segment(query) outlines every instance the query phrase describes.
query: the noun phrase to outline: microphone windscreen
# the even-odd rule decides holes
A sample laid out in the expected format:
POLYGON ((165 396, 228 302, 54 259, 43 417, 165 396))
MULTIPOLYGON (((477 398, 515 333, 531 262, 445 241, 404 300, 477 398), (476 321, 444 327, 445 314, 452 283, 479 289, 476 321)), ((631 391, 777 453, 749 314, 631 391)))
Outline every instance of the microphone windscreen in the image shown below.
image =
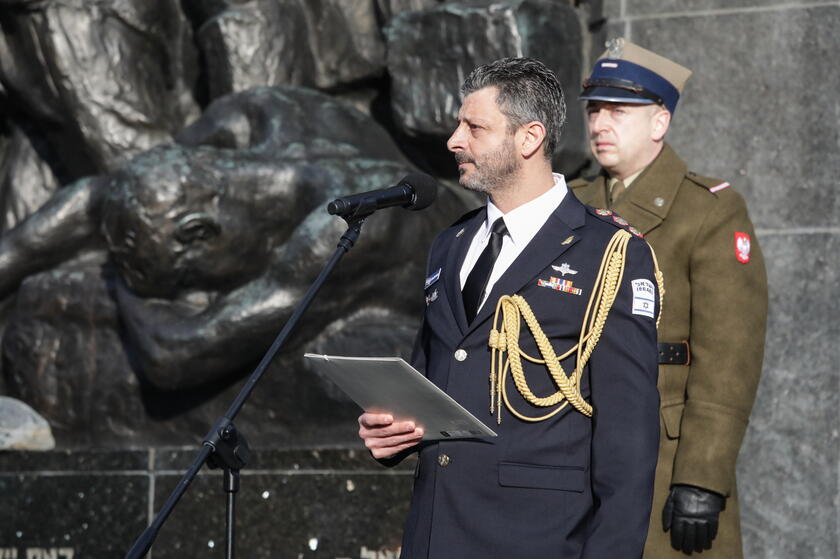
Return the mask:
POLYGON ((411 173, 403 178, 402 183, 410 185, 414 191, 414 198, 411 204, 405 207, 413 211, 424 209, 429 206, 436 200, 438 184, 436 180, 428 174, 420 173, 411 173))

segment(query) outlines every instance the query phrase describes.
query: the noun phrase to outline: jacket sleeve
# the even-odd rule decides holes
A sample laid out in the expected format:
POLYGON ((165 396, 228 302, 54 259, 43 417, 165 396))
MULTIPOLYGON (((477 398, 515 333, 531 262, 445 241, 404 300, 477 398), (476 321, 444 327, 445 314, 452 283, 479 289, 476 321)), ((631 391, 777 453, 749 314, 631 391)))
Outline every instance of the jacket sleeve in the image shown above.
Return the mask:
MULTIPOLYGON (((427 342, 428 338, 426 324, 425 313, 424 317, 416 335, 410 359, 410 364, 420 372, 425 374, 428 346, 427 342)), ((399 465, 405 458, 418 451, 428 443, 421 442, 421 443, 411 448, 406 449, 388 458, 376 459, 381 465, 387 467, 393 467, 399 465)), ((430 267, 427 260, 426 273, 428 275, 430 267)))
POLYGON ((643 240, 633 237, 628 248, 624 273, 619 292, 609 313, 602 335, 590 360, 591 399, 594 409, 592 421, 591 481, 594 503, 594 513, 591 519, 582 559, 636 559, 641 558, 649 523, 659 436, 659 396, 657 388, 658 366, 656 321, 659 305, 659 296, 654 277, 651 250, 643 240), (633 280, 653 286, 656 312, 651 316, 639 315, 638 303, 634 314, 633 280))
POLYGON ((768 302, 766 274, 762 255, 742 197, 730 189, 720 192, 720 198, 706 217, 692 249, 690 264, 691 308, 690 335, 691 357, 685 405, 671 483, 694 485, 728 496, 733 490, 736 460, 753 403, 762 365, 768 302), (741 238, 740 251, 744 250, 745 235, 749 240, 748 262, 738 261, 736 239, 741 238))

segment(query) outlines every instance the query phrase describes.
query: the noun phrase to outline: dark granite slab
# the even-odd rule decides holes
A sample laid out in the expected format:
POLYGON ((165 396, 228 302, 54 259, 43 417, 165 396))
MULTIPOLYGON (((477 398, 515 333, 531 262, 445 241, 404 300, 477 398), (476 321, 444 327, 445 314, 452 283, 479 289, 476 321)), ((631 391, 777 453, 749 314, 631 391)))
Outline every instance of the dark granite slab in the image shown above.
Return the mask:
MULTIPOLYGON (((379 465, 360 444, 358 449, 336 448, 290 449, 252 449, 252 454, 247 466, 243 471, 278 472, 335 471, 363 471, 375 473, 387 473, 391 471, 379 465)), ((185 470, 192 462, 199 450, 199 447, 179 449, 159 449, 155 450, 154 469, 158 471, 185 470)), ((413 471, 414 459, 407 459, 404 463, 392 470, 398 471, 413 471)))
POLYGON ((63 449, 46 452, 32 451, 0 451, 0 475, 8 473, 60 472, 64 473, 81 472, 105 472, 146 471, 149 467, 149 450, 145 449, 131 450, 108 450, 104 449, 82 450, 63 449))
POLYGON ((142 530, 147 518, 150 478, 145 475, 113 473, 109 475, 73 473, 38 473, 16 474, 0 473, 0 554, 4 557, 33 558, 52 557, 56 559, 122 557, 132 541, 142 530))
MULTIPOLYGON (((237 549, 245 556, 256 558, 342 557, 353 558, 362 556, 364 550, 380 550, 395 553, 399 546, 410 493, 412 477, 411 472, 403 472, 399 475, 365 472, 327 472, 320 473, 243 474, 237 501, 237 549)), ((180 558, 186 556, 223 556, 225 527, 225 495, 222 491, 222 474, 199 476, 162 531, 153 550, 155 559, 180 558)), ((162 501, 177 483, 177 476, 160 476, 156 485, 156 500, 162 501)))

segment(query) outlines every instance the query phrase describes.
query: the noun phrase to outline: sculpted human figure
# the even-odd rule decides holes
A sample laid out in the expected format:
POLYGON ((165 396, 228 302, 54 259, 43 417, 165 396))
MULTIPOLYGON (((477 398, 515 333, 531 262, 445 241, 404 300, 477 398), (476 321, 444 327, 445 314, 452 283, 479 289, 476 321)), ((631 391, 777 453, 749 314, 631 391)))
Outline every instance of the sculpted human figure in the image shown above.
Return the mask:
MULTIPOLYGON (((59 191, 44 207, 0 239, 0 293, 8 294, 29 275, 49 269, 88 248, 105 247, 116 272, 113 287, 125 340, 132 361, 156 388, 168 390, 186 388, 222 378, 259 358, 334 250, 346 224, 325 212, 326 203, 337 196, 391 185, 412 169, 382 129, 366 116, 316 93, 300 89, 263 88, 222 99, 212 105, 201 119, 178 135, 178 144, 163 145, 143 153, 111 175, 82 180, 59 191)), ((420 215, 395 209, 369 218, 357 248, 344 262, 310 310, 299 336, 310 339, 329 323, 371 306, 388 313, 409 313, 416 301, 400 296, 402 283, 423 281, 423 252, 413 248, 448 218, 446 211, 420 215), (389 282, 372 282, 371 275, 389 274, 389 282), (374 265, 369 253, 377 253, 374 265)), ((458 210, 458 200, 444 196, 440 203, 458 210)))

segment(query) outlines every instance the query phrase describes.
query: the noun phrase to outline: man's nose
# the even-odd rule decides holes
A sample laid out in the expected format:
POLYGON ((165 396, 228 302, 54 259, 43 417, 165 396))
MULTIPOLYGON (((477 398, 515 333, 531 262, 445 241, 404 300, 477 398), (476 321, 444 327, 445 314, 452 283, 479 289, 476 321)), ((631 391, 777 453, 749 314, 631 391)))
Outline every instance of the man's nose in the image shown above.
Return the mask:
POLYGON ((453 152, 465 149, 464 148, 464 135, 463 131, 464 127, 463 125, 459 125, 453 132, 447 141, 447 146, 448 150, 453 152))
POLYGON ((607 124, 607 118, 605 109, 601 109, 599 110, 590 112, 588 121, 589 123, 590 132, 601 132, 606 128, 607 124))

